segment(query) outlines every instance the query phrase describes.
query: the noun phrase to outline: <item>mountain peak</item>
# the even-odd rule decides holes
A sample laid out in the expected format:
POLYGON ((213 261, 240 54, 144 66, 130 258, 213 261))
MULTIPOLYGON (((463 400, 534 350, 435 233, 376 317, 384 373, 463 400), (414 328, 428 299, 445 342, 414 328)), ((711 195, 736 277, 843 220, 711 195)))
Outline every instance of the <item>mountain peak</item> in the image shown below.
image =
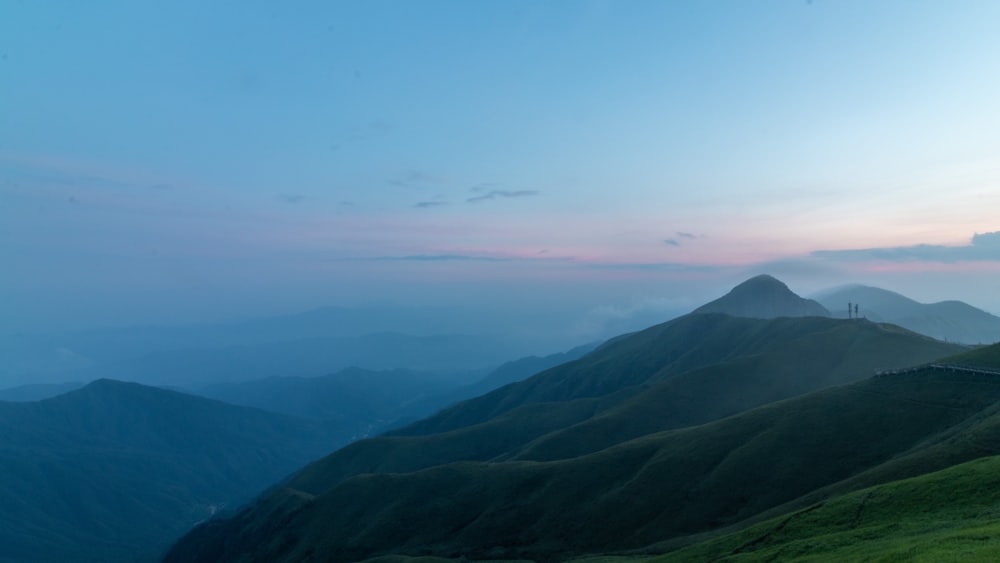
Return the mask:
POLYGON ((763 318, 816 316, 830 316, 830 312, 816 301, 803 298, 791 291, 786 284, 770 275, 762 274, 749 279, 736 286, 726 295, 702 306, 695 310, 695 314, 712 313, 722 313, 740 317, 763 318))
POLYGON ((794 294, 785 283, 770 275, 766 274, 761 274, 748 279, 734 287, 732 291, 739 291, 759 289, 781 290, 790 293, 794 294))

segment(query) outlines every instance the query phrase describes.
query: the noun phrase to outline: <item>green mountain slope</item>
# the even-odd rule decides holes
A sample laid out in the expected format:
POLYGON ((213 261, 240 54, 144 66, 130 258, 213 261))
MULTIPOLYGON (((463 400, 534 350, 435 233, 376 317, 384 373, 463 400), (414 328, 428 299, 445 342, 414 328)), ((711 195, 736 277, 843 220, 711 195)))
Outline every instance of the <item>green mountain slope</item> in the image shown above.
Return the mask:
POLYGON ((765 561, 803 559, 823 561, 879 560, 888 561, 996 561, 1000 554, 1000 458, 993 456, 968 462, 937 472, 856 491, 762 523, 748 529, 656 558, 631 558, 618 561, 646 561, 660 563, 687 561, 765 561))
POLYGON ((168 561, 192 560, 193 553, 210 554, 210 560, 235 560, 247 556, 254 560, 297 561, 311 554, 327 560, 353 560, 388 553, 557 560, 571 555, 641 547, 658 541, 730 525, 877 466, 911 450, 917 450, 993 405, 1000 397, 1000 378, 969 379, 931 371, 918 377, 877 378, 773 404, 706 425, 648 435, 594 453, 560 461, 457 462, 410 473, 382 473, 357 475, 316 496, 286 488, 273 493, 234 519, 201 527, 175 547, 168 561), (280 513, 281 521, 267 518, 280 513))
POLYGON ((343 479, 359 473, 412 471, 454 461, 482 461, 511 458, 549 460, 592 452, 647 433, 706 422, 769 402, 827 386, 867 378, 879 367, 920 364, 963 349, 958 346, 937 342, 895 327, 818 318, 747 319, 720 315, 691 315, 612 341, 584 358, 553 368, 533 377, 447 409, 399 432, 352 444, 304 469, 295 479, 294 487, 317 495, 343 479))
MULTIPOLYGON (((673 375, 743 357, 778 349, 805 334, 832 330, 839 325, 849 335, 830 347, 839 358, 831 361, 841 364, 848 353, 842 346, 859 328, 843 321, 820 318, 783 318, 768 320, 735 317, 719 314, 699 314, 684 316, 639 332, 611 340, 581 360, 565 364, 524 381, 457 405, 398 431, 399 435, 416 435, 443 432, 483 422, 517 407, 532 403, 549 403, 573 399, 599 397, 652 381, 667 379, 673 375)), ((884 366, 910 365, 961 351, 962 347, 935 342, 909 333, 910 350, 925 350, 917 360, 882 353, 877 342, 863 353, 869 360, 882 361, 884 366)), ((881 334, 906 333, 899 328, 881 327, 881 334)), ((821 338, 813 346, 819 350, 825 347, 821 338)), ((862 343, 868 338, 858 336, 862 343)))
POLYGON ((136 384, 100 380, 81 389, 43 401, 23 403, 0 403, 0 544, 0 561, 89 561, 132 560, 157 553, 194 524, 225 507, 240 504, 329 448, 332 440, 323 427, 297 419, 136 384))
POLYGON ((652 432, 704 423, 775 401, 803 394, 814 390, 867 378, 877 369, 885 365, 904 366, 933 360, 954 351, 955 347, 920 337, 892 326, 862 322, 854 323, 821 318, 805 319, 776 319, 767 323, 775 326, 799 328, 798 334, 790 335, 782 329, 782 337, 759 345, 759 352, 675 375, 659 372, 645 390, 615 406, 573 426, 544 436, 530 444, 517 454, 518 459, 551 460, 587 453, 652 432))
POLYGON ((784 396, 846 380, 869 378, 874 366, 926 362, 961 349, 887 325, 820 318, 758 320, 716 315, 692 315, 608 343, 586 357, 457 406, 396 435, 355 443, 312 465, 235 518, 201 527, 174 548, 173 558, 293 560, 310 552, 339 561, 390 553, 550 558, 591 551, 630 548, 733 524, 870 469, 983 412, 1000 397, 1000 385, 987 385, 973 393, 967 383, 932 371, 929 383, 918 377, 872 379, 767 406, 703 426, 680 427, 784 396))

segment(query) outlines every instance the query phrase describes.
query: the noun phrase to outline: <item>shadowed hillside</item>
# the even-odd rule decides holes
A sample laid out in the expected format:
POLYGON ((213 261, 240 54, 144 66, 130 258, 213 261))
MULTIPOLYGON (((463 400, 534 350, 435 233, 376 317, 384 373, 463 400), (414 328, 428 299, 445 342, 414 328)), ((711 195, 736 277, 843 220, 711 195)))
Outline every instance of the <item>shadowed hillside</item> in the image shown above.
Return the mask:
POLYGON ((957 555, 964 561, 992 561, 1000 550, 1000 522, 996 517, 996 506, 1000 499, 1000 457, 994 456, 969 462, 926 475, 877 486, 836 497, 790 514, 778 517, 743 531, 656 558, 630 558, 614 559, 620 563, 646 561, 651 563, 717 561, 767 561, 822 557, 826 560, 908 560, 941 561, 955 560, 957 555))
POLYGON ((0 561, 88 561, 129 560, 152 556, 195 523, 210 517, 222 508, 238 505, 330 448, 332 440, 322 426, 292 418, 136 384, 101 379, 81 389, 45 401, 0 404, 0 561))
POLYGON ((708 314, 687 316, 610 342, 585 357, 456 406, 390 436, 355 443, 313 465, 233 519, 201 527, 175 547, 171 560, 253 557, 291 561, 310 552, 340 561, 391 553, 558 559, 573 553, 629 548, 732 524, 879 465, 930 436, 957 425, 1000 397, 996 384, 970 394, 961 382, 940 377, 928 386, 915 379, 868 379, 878 366, 920 364, 962 350, 889 325, 818 318, 762 320, 708 314), (826 385, 865 379, 857 384, 774 404, 702 426, 691 426, 826 385))
POLYGON ((230 520, 201 527, 175 547, 169 561, 182 561, 199 552, 207 560, 233 560, 245 555, 273 561, 294 561, 312 553, 331 560, 352 560, 388 553, 557 560, 571 555, 641 547, 662 540, 729 525, 885 463, 908 451, 920 451, 937 442, 937 437, 977 416, 1000 398, 1000 379, 975 381, 930 372, 924 376, 873 379, 770 405, 706 425, 652 434, 583 456, 554 462, 457 462, 410 473, 380 473, 355 476, 314 497, 283 488, 260 500, 255 508, 230 520), (284 514, 280 527, 267 515, 284 514))

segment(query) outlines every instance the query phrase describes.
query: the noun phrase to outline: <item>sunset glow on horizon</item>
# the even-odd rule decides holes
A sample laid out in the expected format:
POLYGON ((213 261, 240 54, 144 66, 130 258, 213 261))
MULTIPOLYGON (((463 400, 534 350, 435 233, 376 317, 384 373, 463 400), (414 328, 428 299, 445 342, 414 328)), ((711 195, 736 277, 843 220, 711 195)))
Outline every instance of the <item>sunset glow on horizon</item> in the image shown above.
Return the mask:
POLYGON ((6 331, 216 319, 381 301, 530 308, 551 298, 582 310, 646 299, 695 304, 756 273, 770 272, 804 293, 844 283, 869 283, 931 299, 961 299, 996 313, 1000 307, 1000 140, 999 5, 992 2, 601 2, 308 2, 293 9, 264 2, 178 2, 154 6, 110 1, 10 5, 0 20, 0 252, 12 273, 2 282, 6 331))

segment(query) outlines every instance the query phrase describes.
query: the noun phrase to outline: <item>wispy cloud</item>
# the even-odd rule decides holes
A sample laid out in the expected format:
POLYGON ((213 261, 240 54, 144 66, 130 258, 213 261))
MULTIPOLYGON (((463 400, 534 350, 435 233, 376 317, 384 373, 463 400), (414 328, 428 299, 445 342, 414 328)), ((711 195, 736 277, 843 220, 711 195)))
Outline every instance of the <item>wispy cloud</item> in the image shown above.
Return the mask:
POLYGON ((530 262, 537 263, 541 262, 554 263, 559 262, 564 263, 577 261, 574 256, 552 256, 547 254, 547 250, 528 253, 518 253, 468 252, 459 251, 416 254, 386 255, 343 257, 326 260, 332 262, 530 262))
POLYGON ((422 201, 417 203, 412 207, 419 208, 428 208, 448 205, 448 203, 444 201, 422 201))
POLYGON ((445 254, 427 255, 386 256, 377 258, 380 261, 418 261, 422 262, 439 261, 484 261, 493 262, 508 261, 512 259, 492 256, 485 256, 453 254, 445 254))
POLYGON ((697 235, 693 233, 681 231, 677 231, 673 237, 663 239, 664 243, 671 246, 678 247, 682 246, 683 242, 681 241, 704 238, 704 235, 697 235))
POLYGON ((814 251, 811 256, 823 259, 850 262, 875 261, 898 262, 931 262, 950 263, 968 261, 1000 261, 1000 231, 973 235, 969 245, 959 246, 948 246, 923 244, 897 247, 814 251))
POLYGON ((588 339, 601 339, 639 329, 674 318, 691 310, 693 306, 685 300, 679 299, 649 297, 635 300, 628 304, 600 305, 588 311, 574 323, 572 330, 578 337, 588 339))
POLYGON ((536 190, 491 190, 491 191, 475 196, 471 197, 466 200, 469 203, 474 203, 501 198, 515 198, 533 196, 538 195, 540 192, 536 190))
POLYGON ((600 270, 614 270, 633 271, 655 273, 696 273, 717 272, 724 268, 728 268, 730 266, 711 264, 699 264, 676 262, 593 262, 586 265, 589 269, 600 270))
POLYGON ((93 190, 101 190, 110 192, 165 191, 171 184, 160 177, 141 171, 118 166, 85 161, 78 161, 45 155, 25 154, 0 151, 0 167, 7 178, 36 183, 65 186, 93 190))
POLYGON ((419 170, 411 170, 396 178, 389 179, 388 183, 395 186, 407 188, 422 188, 441 183, 442 179, 419 170))
POLYGON ((298 194, 279 194, 277 197, 282 201, 286 203, 293 204, 302 202, 305 198, 305 196, 298 194))
POLYGON ((453 254, 417 254, 415 255, 379 256, 337 258, 329 260, 335 262, 432 262, 453 261, 466 262, 471 261, 494 262, 499 262, 516 260, 516 258, 481 255, 453 254))

